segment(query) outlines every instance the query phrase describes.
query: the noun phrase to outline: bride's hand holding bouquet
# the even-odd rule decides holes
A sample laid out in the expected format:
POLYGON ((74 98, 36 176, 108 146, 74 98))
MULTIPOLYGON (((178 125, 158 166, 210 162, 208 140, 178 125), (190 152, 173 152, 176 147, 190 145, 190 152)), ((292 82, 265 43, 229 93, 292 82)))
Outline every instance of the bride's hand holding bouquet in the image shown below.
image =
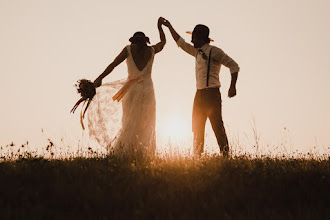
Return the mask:
POLYGON ((100 87, 102 84, 102 80, 99 76, 94 82, 95 83, 93 83, 95 88, 100 87))

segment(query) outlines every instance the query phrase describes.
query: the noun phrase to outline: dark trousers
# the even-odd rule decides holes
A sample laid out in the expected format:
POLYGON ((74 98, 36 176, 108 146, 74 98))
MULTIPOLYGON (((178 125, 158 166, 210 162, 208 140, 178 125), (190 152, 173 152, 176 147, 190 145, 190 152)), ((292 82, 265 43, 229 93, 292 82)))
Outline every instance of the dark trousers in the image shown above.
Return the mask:
POLYGON ((228 141, 222 119, 221 102, 221 97, 220 93, 219 88, 206 88, 208 89, 197 90, 194 101, 192 119, 192 124, 194 136, 194 156, 200 156, 203 151, 204 145, 204 141, 205 125, 207 118, 209 118, 219 146, 221 153, 227 157, 229 149, 228 145, 228 141))

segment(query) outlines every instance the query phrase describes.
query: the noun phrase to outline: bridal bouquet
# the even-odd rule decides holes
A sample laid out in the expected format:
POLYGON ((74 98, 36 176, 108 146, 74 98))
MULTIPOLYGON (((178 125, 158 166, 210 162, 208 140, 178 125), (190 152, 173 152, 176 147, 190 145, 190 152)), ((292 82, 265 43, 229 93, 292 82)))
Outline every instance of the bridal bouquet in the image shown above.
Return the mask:
POLYGON ((80 93, 81 97, 74 106, 70 112, 73 113, 74 113, 78 106, 83 102, 83 106, 81 112, 80 121, 83 129, 85 129, 83 122, 84 117, 88 107, 89 107, 90 103, 95 95, 96 94, 96 90, 94 84, 89 80, 83 79, 76 81, 79 83, 74 85, 77 87, 77 92, 80 93), (88 103, 87 104, 84 111, 83 112, 83 108, 86 103, 88 103))

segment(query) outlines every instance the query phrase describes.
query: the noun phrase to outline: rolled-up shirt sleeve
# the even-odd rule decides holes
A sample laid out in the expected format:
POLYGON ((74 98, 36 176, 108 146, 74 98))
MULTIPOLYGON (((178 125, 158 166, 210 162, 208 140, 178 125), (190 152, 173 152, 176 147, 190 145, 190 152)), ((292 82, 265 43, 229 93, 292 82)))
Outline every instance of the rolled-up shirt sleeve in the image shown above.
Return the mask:
POLYGON ((195 48, 190 44, 185 42, 183 38, 181 36, 177 42, 176 42, 178 46, 179 47, 183 49, 184 51, 193 56, 196 57, 198 51, 199 50, 195 48))
POLYGON ((213 58, 218 62, 223 65, 229 68, 231 73, 232 74, 238 72, 239 72, 240 69, 238 64, 230 57, 220 49, 218 47, 217 50, 218 48, 216 56, 213 58))

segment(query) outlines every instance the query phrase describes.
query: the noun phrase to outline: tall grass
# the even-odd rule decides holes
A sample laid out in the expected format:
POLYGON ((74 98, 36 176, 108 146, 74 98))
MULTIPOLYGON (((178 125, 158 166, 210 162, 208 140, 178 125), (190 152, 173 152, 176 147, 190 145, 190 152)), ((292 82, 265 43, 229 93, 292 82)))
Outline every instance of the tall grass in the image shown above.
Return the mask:
MULTIPOLYGON (((275 157, 238 155, 227 159, 217 155, 205 155, 199 159, 195 159, 177 154, 169 154, 147 161, 142 161, 135 158, 119 158, 98 153, 90 149, 79 155, 64 155, 60 160, 58 155, 54 155, 53 143, 50 139, 45 152, 45 157, 41 157, 32 152, 20 151, 18 156, 13 153, 3 157, 0 166, 0 219, 158 219, 315 219, 330 219, 330 162, 328 156, 318 157, 311 155, 304 158, 275 157)), ((22 149, 28 146, 16 146, 22 149)))

